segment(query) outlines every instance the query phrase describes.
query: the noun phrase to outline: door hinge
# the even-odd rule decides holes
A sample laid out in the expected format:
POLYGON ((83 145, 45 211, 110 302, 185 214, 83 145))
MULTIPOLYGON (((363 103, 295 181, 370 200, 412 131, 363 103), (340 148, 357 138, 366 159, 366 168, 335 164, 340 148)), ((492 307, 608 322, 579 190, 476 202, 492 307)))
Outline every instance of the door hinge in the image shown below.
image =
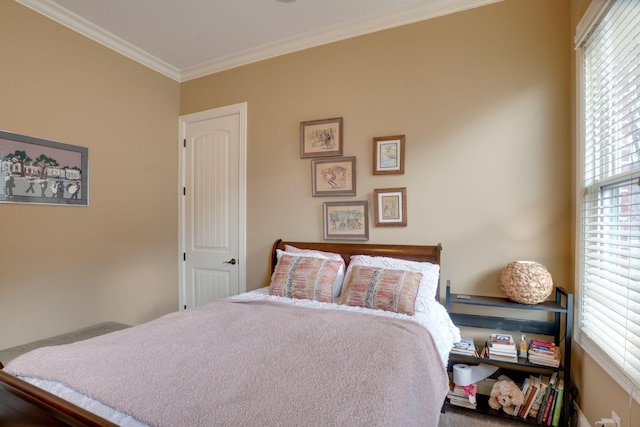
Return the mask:
POLYGON ((183 147, 186 148, 186 139, 183 139, 183 147))
POLYGON ((186 253, 187 252, 183 253, 183 261, 186 261, 186 253))
POLYGON ((186 187, 183 187, 183 196, 186 196, 186 187))
POLYGON ((184 309, 187 309, 187 305, 184 305, 184 309))

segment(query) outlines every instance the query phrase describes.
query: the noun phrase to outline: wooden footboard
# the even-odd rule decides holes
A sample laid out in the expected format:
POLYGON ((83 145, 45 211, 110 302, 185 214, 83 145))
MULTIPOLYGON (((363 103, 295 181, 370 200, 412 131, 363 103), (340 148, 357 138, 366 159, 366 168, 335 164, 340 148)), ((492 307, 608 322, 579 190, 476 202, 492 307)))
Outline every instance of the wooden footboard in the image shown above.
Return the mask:
POLYGON ((115 426, 116 425, 35 386, 21 380, 5 372, 0 369, 0 425, 27 427, 25 426, 115 426))

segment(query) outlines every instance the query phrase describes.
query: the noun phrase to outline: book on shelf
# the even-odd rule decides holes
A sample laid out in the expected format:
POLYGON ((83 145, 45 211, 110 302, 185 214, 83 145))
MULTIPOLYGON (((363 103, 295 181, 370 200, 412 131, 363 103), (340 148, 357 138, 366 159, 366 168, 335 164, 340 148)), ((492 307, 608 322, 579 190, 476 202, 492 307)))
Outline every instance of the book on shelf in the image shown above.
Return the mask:
POLYGON ((529 349, 527 353, 531 355, 543 358, 556 358, 560 355, 560 351, 559 347, 555 347, 551 350, 547 350, 529 349))
POLYGON ((536 339, 532 339, 530 342, 530 347, 533 347, 542 349, 546 349, 551 348, 556 346, 553 342, 544 340, 536 339))
POLYGON ((473 403, 470 402, 468 398, 464 398, 456 396, 451 396, 453 397, 449 397, 449 400, 450 404, 457 406, 464 407, 470 409, 475 409, 477 408, 477 404, 473 403))
POLYGON ((500 350, 497 350, 490 347, 489 350, 488 349, 490 355, 504 356, 513 357, 517 357, 517 352, 514 351, 512 352, 500 350))
POLYGON ((541 375, 539 379, 540 379, 539 389, 534 400, 529 412, 528 416, 536 419, 540 409, 540 407, 543 402, 547 392, 547 388, 549 384, 549 380, 550 380, 549 376, 541 375))
POLYGON ((558 359, 538 358, 529 357, 529 363, 539 365, 543 366, 552 367, 558 368, 560 366, 560 362, 558 359))
POLYGON ((475 344, 473 338, 467 337, 463 337, 459 342, 455 342, 451 350, 451 353, 457 354, 474 356, 478 356, 475 344))
POLYGON ((550 411, 553 418, 553 413, 552 409, 556 396, 557 392, 556 385, 559 379, 557 373, 558 372, 554 372, 549 380, 549 385, 547 388, 547 394, 542 405, 538 414, 537 424, 548 425, 549 419, 548 420, 550 411))
POLYGON ((468 386, 463 386, 456 384, 450 384, 450 389, 447 395, 450 403, 454 405, 463 407, 467 408, 476 409, 477 404, 475 398, 477 387, 474 383, 468 386))
POLYGON ((562 390, 564 387, 564 383, 562 379, 558 378, 558 372, 553 372, 551 376, 541 375, 529 375, 522 383, 521 390, 524 397, 524 403, 515 407, 514 415, 523 419, 532 421, 542 425, 553 426, 553 419, 557 411, 558 423, 561 417, 562 405, 562 390))
MULTIPOLYGON (((521 390, 522 394, 525 398, 526 401, 526 394, 528 391, 530 384, 530 378, 528 377, 524 379, 521 390)), ((514 409, 514 415, 518 415, 520 411, 520 410, 523 405, 516 405, 514 409)))
POLYGON ((501 361, 516 363, 518 362, 518 360, 517 356, 506 356, 490 354, 489 355, 488 357, 490 360, 501 361))
POLYGON ((528 351, 528 358, 529 362, 534 364, 552 367, 560 367, 560 348, 552 344, 552 346, 544 349, 538 348, 531 345, 528 351))
POLYGON ((528 379, 528 385, 526 391, 524 395, 524 403, 518 406, 518 411, 514 413, 517 417, 523 418, 525 413, 528 406, 531 402, 532 396, 535 392, 535 387, 534 380, 531 375, 528 379))
POLYGON ((553 372, 549 379, 549 383, 546 389, 545 394, 540 405, 539 411, 536 418, 538 424, 542 424, 542 422, 546 408, 556 382, 558 378, 558 372, 553 372))
POLYGON ((557 386, 557 392, 554 407, 551 426, 558 427, 561 415, 563 399, 564 389, 564 379, 559 379, 557 386))
POLYGON ((522 418, 527 418, 530 412, 536 398, 540 390, 541 380, 539 376, 537 377, 530 376, 529 396, 526 400, 523 409, 518 415, 522 418))
POLYGON ((502 334, 494 333, 490 335, 490 339, 491 347, 498 349, 499 348, 510 349, 517 347, 512 335, 506 334, 502 334))
POLYGON ((557 393, 555 385, 551 387, 551 391, 548 396, 547 399, 544 411, 543 410, 542 418, 538 420, 538 424, 546 425, 550 425, 553 411, 552 407, 553 408, 557 393), (550 416, 551 413, 551 418, 550 416))
POLYGON ((495 349, 489 340, 487 343, 482 353, 485 356, 482 356, 493 360, 504 361, 518 363, 517 351, 514 345, 513 351, 506 351, 502 349, 495 349))

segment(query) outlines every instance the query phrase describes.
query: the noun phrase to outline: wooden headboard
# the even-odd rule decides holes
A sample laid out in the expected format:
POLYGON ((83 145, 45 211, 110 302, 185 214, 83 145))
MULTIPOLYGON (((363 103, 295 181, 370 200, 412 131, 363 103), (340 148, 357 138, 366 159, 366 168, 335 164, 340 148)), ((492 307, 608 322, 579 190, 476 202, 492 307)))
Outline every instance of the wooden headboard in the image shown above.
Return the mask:
MULTIPOLYGON (((302 249, 309 249, 337 253, 341 255, 348 267, 351 255, 358 255, 381 256, 404 259, 413 261, 428 262, 440 265, 440 260, 442 248, 441 244, 433 245, 398 245, 382 244, 348 243, 310 242, 300 242, 284 241, 278 238, 273 245, 271 255, 270 271, 273 272, 277 262, 276 249, 284 250, 286 244, 302 249)), ((438 281, 438 289, 436 293, 436 300, 439 300, 440 290, 440 285, 438 281)))

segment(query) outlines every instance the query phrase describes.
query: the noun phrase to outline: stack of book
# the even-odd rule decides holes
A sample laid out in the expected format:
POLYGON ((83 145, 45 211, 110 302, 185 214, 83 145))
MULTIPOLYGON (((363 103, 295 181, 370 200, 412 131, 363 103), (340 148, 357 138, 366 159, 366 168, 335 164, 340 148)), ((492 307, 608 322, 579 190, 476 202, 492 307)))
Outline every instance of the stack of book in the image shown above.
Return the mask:
POLYGON ((477 388, 474 383, 464 387, 456 384, 450 384, 450 391, 448 392, 447 397, 452 405, 460 406, 471 409, 476 409, 477 405, 475 398, 477 388))
POLYGON ((540 365, 559 368, 560 362, 560 348, 551 342, 540 340, 532 339, 528 351, 528 359, 530 363, 540 365))
POLYGON ((487 342, 485 357, 487 355, 489 359, 503 361, 514 362, 518 362, 518 354, 516 344, 512 336, 507 334, 491 334, 490 338, 487 342))
POLYGON ((478 356, 478 352, 477 352, 473 338, 463 337, 460 341, 454 344, 451 350, 451 354, 457 354, 471 356, 478 356))
POLYGON ((564 380, 559 378, 556 371, 550 377, 544 376, 535 377, 531 376, 525 379, 522 386, 522 391, 525 398, 525 403, 516 407, 515 413, 518 417, 535 421, 539 424, 549 426, 559 426, 562 408, 562 402, 564 390, 564 380))

